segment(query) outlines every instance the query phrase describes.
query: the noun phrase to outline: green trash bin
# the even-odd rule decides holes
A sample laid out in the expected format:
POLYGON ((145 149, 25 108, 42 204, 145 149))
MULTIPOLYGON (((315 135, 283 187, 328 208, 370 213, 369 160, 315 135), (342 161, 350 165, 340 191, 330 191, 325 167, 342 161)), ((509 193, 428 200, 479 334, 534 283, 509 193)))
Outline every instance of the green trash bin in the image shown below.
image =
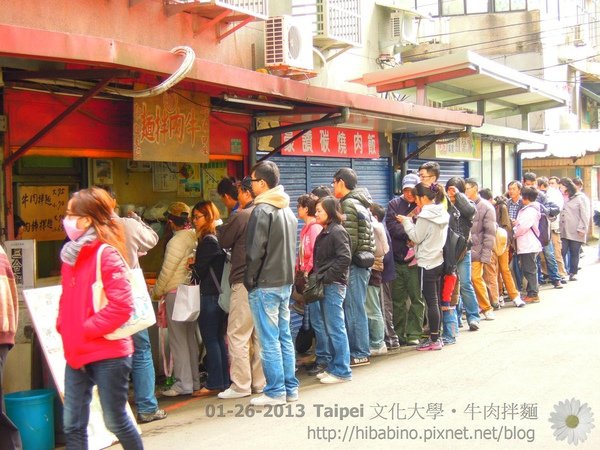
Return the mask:
POLYGON ((39 389, 18 392, 7 394, 4 396, 7 415, 15 424, 20 432, 24 450, 53 450, 55 445, 54 432, 54 401, 55 391, 48 389, 39 389))

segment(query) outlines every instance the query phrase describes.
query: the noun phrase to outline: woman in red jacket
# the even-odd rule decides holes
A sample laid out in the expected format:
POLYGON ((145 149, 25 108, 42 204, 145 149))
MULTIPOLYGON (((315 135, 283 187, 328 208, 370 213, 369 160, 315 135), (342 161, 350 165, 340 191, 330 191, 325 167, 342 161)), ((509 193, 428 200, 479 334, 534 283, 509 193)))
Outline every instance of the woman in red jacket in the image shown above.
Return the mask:
POLYGON ((106 427, 115 434, 125 449, 143 449, 142 439, 126 412, 130 373, 132 365, 133 344, 131 338, 108 340, 104 336, 118 328, 128 320, 133 310, 133 299, 124 259, 126 255, 123 226, 112 217, 112 198, 105 190, 93 187, 76 192, 69 201, 63 224, 70 241, 63 246, 60 256, 62 261, 62 291, 57 322, 57 329, 62 338, 66 363, 64 409, 63 418, 67 449, 87 448, 87 430, 93 386, 97 385, 106 427), (96 280, 96 265, 98 248, 104 243, 108 244, 101 254, 101 272, 104 289, 109 304, 96 313, 93 303, 92 285, 96 280))

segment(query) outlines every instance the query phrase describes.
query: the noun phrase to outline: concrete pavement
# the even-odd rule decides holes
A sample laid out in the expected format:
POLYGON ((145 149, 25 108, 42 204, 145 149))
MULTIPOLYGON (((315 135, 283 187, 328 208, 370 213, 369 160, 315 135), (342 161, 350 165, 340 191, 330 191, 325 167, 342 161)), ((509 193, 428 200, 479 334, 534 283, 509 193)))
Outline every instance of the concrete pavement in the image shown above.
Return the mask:
POLYGON ((576 448, 600 449, 600 391, 598 379, 600 375, 600 265, 595 247, 586 247, 578 281, 569 283, 560 291, 547 286, 540 289, 541 302, 518 309, 510 305, 498 312, 496 321, 482 321, 478 333, 461 329, 457 344, 436 352, 418 352, 411 349, 371 359, 372 365, 354 369, 352 382, 327 386, 304 374, 300 374, 300 402, 274 408, 249 408, 249 398, 234 400, 177 398, 159 400, 169 412, 168 419, 141 426, 145 448, 151 450, 210 448, 268 449, 273 448, 386 448, 401 446, 407 448, 476 449, 555 449, 573 447, 565 441, 556 441, 550 420, 560 401, 580 400, 580 405, 568 422, 571 427, 579 420, 578 428, 572 428, 588 438, 576 448), (593 415, 595 428, 587 433, 583 429, 588 407, 593 415))

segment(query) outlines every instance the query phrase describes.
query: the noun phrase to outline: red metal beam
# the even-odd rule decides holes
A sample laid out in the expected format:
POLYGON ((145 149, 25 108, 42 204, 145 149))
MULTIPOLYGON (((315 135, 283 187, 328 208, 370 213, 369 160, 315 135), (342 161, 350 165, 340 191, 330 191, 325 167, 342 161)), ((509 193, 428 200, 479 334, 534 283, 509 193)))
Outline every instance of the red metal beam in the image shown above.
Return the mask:
POLYGON ((24 155, 30 147, 34 145, 39 140, 54 128, 65 118, 70 114, 75 111, 102 90, 111 80, 111 78, 106 78, 101 81, 93 88, 68 107, 45 127, 25 143, 15 152, 11 154, 5 159, 4 164, 5 167, 12 167, 15 161, 24 155))

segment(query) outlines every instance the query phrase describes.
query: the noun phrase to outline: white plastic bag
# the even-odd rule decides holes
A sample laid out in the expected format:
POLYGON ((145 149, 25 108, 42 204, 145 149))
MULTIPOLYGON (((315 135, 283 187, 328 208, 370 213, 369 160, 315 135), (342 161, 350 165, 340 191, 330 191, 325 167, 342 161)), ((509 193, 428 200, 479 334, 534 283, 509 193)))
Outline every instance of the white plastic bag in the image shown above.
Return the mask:
POLYGON ((180 284, 177 289, 172 316, 172 321, 185 322, 191 322, 198 319, 200 312, 200 285, 192 285, 180 284))

